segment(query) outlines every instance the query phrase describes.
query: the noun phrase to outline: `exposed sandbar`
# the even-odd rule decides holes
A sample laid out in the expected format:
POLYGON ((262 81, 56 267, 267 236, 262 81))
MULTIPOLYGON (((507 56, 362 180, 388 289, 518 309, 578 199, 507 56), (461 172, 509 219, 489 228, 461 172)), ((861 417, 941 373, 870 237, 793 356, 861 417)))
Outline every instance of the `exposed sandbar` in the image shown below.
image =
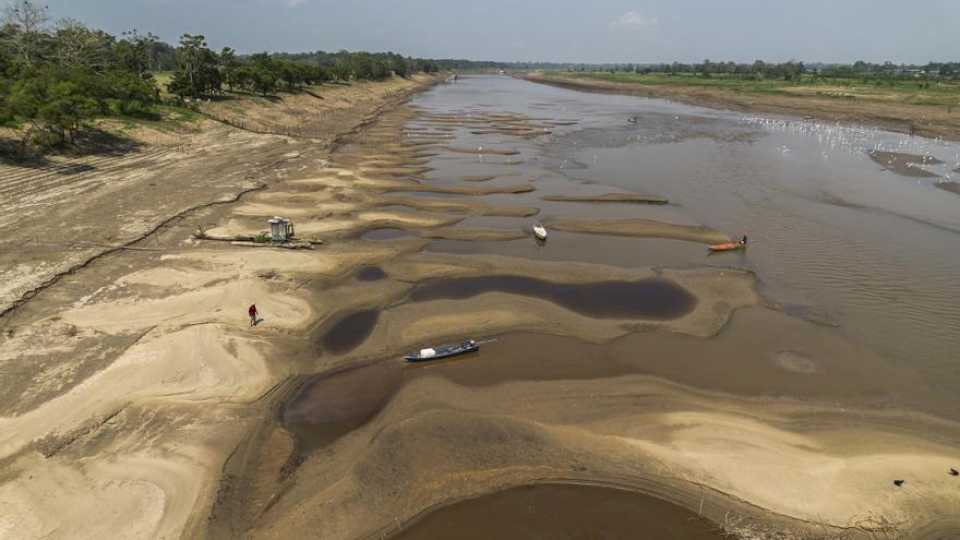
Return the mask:
POLYGON ((880 165, 885 169, 900 175, 909 177, 928 178, 938 177, 938 175, 923 168, 926 165, 931 165, 942 164, 942 161, 932 156, 927 156, 896 152, 878 151, 868 151, 868 155, 872 160, 880 165))
POLYGON ((668 200, 663 198, 629 193, 607 193, 609 194, 597 195, 571 196, 559 195, 545 196, 542 200, 557 202, 580 202, 603 203, 607 202, 616 203, 630 203, 660 205, 669 204, 668 200))
POLYGON ((497 229, 467 228, 459 228, 445 227, 426 230, 420 234, 423 238, 469 241, 509 241, 521 239, 528 236, 525 232, 497 229))
POLYGON ((947 182, 938 182, 934 184, 937 188, 959 195, 960 195, 960 182, 949 181, 947 182))
POLYGON ((606 219, 586 220, 566 218, 560 218, 548 222, 547 227, 563 231, 596 234, 606 234, 624 236, 672 239, 698 242, 706 244, 717 244, 731 241, 730 237, 716 230, 702 226, 680 225, 645 219, 606 219))
POLYGON ((484 154, 510 156, 518 155, 519 151, 511 149, 506 149, 492 148, 484 146, 480 146, 474 149, 469 148, 455 147, 448 146, 444 149, 449 152, 468 154, 484 154))

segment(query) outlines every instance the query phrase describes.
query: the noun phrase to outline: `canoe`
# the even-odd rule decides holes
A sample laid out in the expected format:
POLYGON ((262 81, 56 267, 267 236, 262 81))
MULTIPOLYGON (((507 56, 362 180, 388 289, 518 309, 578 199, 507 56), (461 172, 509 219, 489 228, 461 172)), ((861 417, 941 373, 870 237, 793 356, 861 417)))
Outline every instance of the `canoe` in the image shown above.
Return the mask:
POLYGON ((713 252, 717 252, 730 251, 741 249, 745 247, 745 244, 738 242, 729 242, 727 243, 717 244, 709 246, 709 250, 713 252))
POLYGON ((544 226, 538 223, 533 226, 533 232, 536 238, 540 240, 547 240, 547 232, 544 226))
POLYGON ((458 344, 443 345, 431 348, 426 348, 414 353, 409 354, 405 356, 405 360, 409 362, 420 362, 441 359, 478 351, 479 349, 479 344, 473 340, 468 340, 458 344))

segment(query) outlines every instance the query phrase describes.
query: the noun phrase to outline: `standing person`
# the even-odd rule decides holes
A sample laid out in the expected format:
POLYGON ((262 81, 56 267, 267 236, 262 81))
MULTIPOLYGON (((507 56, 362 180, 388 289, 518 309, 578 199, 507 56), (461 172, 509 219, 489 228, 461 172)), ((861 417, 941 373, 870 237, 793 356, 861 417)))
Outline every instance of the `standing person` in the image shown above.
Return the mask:
POLYGON ((740 244, 744 246, 747 244, 748 240, 747 235, 745 234, 741 237, 740 244))
POLYGON ((248 308, 248 312, 250 319, 250 326, 252 327, 257 325, 258 321, 258 312, 254 303, 248 308))

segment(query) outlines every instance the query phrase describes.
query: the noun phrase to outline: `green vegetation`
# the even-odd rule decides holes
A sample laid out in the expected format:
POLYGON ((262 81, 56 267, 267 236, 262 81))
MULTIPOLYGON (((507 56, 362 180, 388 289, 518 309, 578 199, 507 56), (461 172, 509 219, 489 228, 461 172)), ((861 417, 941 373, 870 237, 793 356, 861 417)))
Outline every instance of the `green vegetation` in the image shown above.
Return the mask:
POLYGON ((19 0, 6 8, 4 23, 0 31, 0 119, 3 125, 19 128, 21 136, 14 149, 4 149, 22 158, 32 150, 42 150, 71 143, 92 117, 110 115, 120 115, 132 117, 150 117, 155 114, 151 107, 159 99, 149 71, 155 37, 134 32, 118 38, 100 31, 89 29, 74 21, 65 20, 49 26, 46 9, 26 0, 19 0))
POLYGON ((176 48, 160 41, 155 35, 130 31, 118 37, 71 20, 51 21, 46 7, 31 0, 14 0, 5 8, 0 33, 0 126, 12 128, 16 141, 0 141, 0 153, 19 160, 57 148, 75 146, 80 136, 91 129, 93 119, 116 116, 128 127, 144 120, 165 125, 190 120, 192 113, 182 112, 187 98, 223 97, 229 92, 268 95, 281 91, 298 92, 305 87, 329 81, 382 80, 395 76, 407 77, 416 72, 435 72, 441 69, 439 61, 406 58, 396 53, 339 52, 329 53, 239 55, 228 47, 218 52, 210 50, 203 35, 184 34, 176 48))
POLYGON ((620 65, 547 72, 556 76, 652 86, 683 86, 723 90, 736 93, 793 96, 811 96, 861 100, 896 101, 901 103, 952 107, 960 105, 960 64, 930 64, 927 69, 900 66, 869 64, 861 62, 851 65, 820 66, 810 69, 801 63, 769 64, 759 61, 753 64, 713 63, 707 61, 702 64, 620 65))

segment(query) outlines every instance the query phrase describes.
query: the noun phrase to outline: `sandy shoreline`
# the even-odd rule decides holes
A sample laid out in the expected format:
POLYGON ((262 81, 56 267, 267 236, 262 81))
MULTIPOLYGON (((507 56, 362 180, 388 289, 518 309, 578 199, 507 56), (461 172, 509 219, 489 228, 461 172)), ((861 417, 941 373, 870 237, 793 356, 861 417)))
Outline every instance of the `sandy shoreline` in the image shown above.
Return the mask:
MULTIPOLYGON (((960 444, 960 425, 933 415, 877 406, 899 391, 922 396, 923 385, 894 366, 883 366, 839 333, 765 308, 752 273, 721 268, 640 269, 484 255, 460 256, 421 253, 429 238, 522 240, 524 231, 456 226, 468 216, 532 216, 536 208, 490 205, 478 195, 528 193, 534 185, 437 187, 421 182, 429 158, 447 144, 436 127, 504 124, 526 136, 540 125, 514 114, 460 117, 424 113, 401 102, 431 82, 422 80, 360 112, 334 149, 307 141, 288 141, 270 151, 285 158, 271 166, 268 185, 234 203, 207 207, 171 224, 163 233, 76 271, 0 320, 4 341, 0 361, 7 397, 0 401, 0 538, 180 537, 195 538, 377 537, 394 532, 434 507, 537 481, 611 485, 654 496, 696 512, 736 533, 832 534, 852 538, 912 530, 951 515, 960 498, 946 471, 960 444), (666 317, 585 314, 535 290, 484 288, 465 301, 441 295, 411 302, 416 287, 441 281, 505 275, 568 288, 609 283, 668 283, 696 300, 666 317), (370 416, 307 453, 302 439, 279 423, 283 407, 309 383, 363 364, 381 367, 323 410, 350 410, 360 395, 374 403, 370 416), (407 369, 395 359, 399 351, 459 336, 464 327, 482 335, 504 337, 503 360, 407 369), (294 251, 195 239, 199 227, 211 238, 256 234, 271 215, 293 216, 299 235, 324 244, 294 251), (397 227, 420 235, 386 243, 359 239, 366 230, 397 227), (820 345, 808 356, 781 354, 791 335, 820 345), (722 383, 715 370, 738 361, 737 371, 765 375, 722 383), (323 339, 339 325, 357 338, 333 348, 323 339), (251 330, 244 314, 255 302, 265 321, 251 330), (903 491, 890 487, 891 472, 911 478, 903 491), (718 361, 700 374, 684 361, 718 361), (427 125, 406 141, 401 135, 412 122, 427 125), (874 380, 857 382, 865 365, 877 372, 874 380), (412 192, 448 194, 457 198, 415 197, 412 192), (836 350, 851 362, 836 362, 836 350)), ((566 221, 568 230, 710 242, 726 239, 718 231, 646 220, 566 221)), ((939 402, 918 406, 936 412, 939 402)))
POLYGON ((862 125, 877 126, 890 131, 915 134, 933 138, 939 137, 950 140, 960 140, 960 112, 946 113, 943 107, 870 102, 861 103, 833 98, 780 96, 756 94, 744 95, 721 89, 664 85, 648 85, 607 81, 577 79, 544 73, 527 73, 522 77, 528 81, 576 90, 631 95, 667 99, 692 105, 746 112, 771 113, 814 118, 826 121, 862 125))

